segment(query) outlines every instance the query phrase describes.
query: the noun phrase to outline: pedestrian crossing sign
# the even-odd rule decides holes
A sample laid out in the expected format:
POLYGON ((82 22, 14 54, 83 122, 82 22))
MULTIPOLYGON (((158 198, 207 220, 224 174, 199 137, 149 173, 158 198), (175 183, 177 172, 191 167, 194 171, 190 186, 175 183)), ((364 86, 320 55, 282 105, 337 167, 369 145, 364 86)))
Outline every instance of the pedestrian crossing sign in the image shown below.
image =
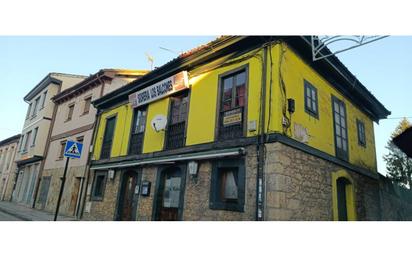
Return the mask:
POLYGON ((81 155, 83 144, 79 143, 80 142, 71 141, 67 141, 64 152, 64 156, 66 157, 75 158, 80 158, 81 156, 81 155))

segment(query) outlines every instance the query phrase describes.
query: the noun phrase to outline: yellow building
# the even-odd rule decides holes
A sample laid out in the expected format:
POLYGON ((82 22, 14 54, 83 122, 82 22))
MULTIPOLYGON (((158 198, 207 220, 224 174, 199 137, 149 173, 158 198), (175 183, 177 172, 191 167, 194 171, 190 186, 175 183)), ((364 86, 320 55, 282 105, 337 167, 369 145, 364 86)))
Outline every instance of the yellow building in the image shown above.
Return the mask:
POLYGON ((93 141, 93 154, 83 219, 126 220, 379 220, 379 200, 373 123, 387 117, 390 113, 335 56, 313 62, 309 37, 300 36, 254 37, 225 36, 183 54, 139 79, 93 102, 99 115, 93 141))

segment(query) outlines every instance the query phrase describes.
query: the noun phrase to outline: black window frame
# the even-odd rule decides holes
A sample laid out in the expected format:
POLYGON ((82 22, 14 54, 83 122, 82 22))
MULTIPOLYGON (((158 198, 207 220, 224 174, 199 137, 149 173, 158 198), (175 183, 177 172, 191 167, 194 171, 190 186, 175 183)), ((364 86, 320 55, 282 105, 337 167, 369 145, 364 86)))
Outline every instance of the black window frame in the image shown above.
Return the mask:
POLYGON ((213 210, 224 210, 238 212, 244 212, 245 198, 245 171, 244 158, 240 159, 235 159, 217 160, 213 162, 212 166, 211 183, 209 204, 209 208, 213 210), (220 197, 220 191, 221 187, 220 174, 221 170, 225 170, 226 169, 233 169, 237 170, 238 192, 238 199, 235 201, 222 201, 220 197))
POLYGON ((306 80, 304 80, 304 104, 305 112, 309 114, 311 116, 317 119, 319 119, 319 109, 318 92, 316 87, 312 84, 306 80), (315 99, 313 99, 312 94, 312 92, 315 92, 315 99), (309 109, 308 105, 308 101, 310 101, 311 104, 309 105, 311 106, 309 109), (315 104, 316 108, 316 110, 313 109, 313 104, 315 104), (309 97, 307 94, 308 90, 309 92, 309 97))
POLYGON ((164 150, 171 150, 180 148, 185 146, 186 144, 187 129, 188 123, 190 103, 191 92, 188 88, 188 90, 184 90, 170 97, 169 109, 168 114, 168 120, 165 133, 164 150), (180 121, 176 123, 173 123, 173 119, 174 99, 177 98, 187 98, 186 114, 185 115, 184 121, 180 121), (177 138, 178 135, 181 138, 177 138))
POLYGON ((249 64, 246 64, 231 70, 223 73, 218 76, 218 96, 217 98, 218 102, 216 112, 216 119, 215 138, 218 140, 232 140, 247 136, 246 135, 247 131, 247 123, 248 101, 249 77, 249 64), (231 105, 231 109, 224 111, 224 80, 229 78, 234 77, 241 73, 245 73, 245 79, 244 102, 244 106, 234 106, 233 102, 236 102, 236 82, 233 82, 232 90, 231 105), (234 129, 238 131, 233 132, 235 135, 231 135, 231 133, 224 128, 223 121, 224 116, 225 112, 237 112, 238 109, 240 109, 242 120, 240 124, 228 125, 227 127, 234 129), (236 134, 240 134, 237 137, 236 134))
POLYGON ((335 153, 336 157, 343 160, 348 161, 349 161, 349 141, 347 115, 346 107, 345 102, 336 97, 337 96, 332 95, 332 105, 333 127, 334 135, 335 153), (340 110, 336 112, 335 107, 335 103, 337 103, 340 109, 341 106, 343 107, 344 119, 345 124, 344 129, 341 125, 341 121, 337 125, 335 114, 336 113, 339 115, 339 120, 341 120, 341 115, 340 110), (341 148, 338 147, 338 143, 337 142, 339 136, 341 138, 341 148), (342 135, 343 128, 346 136, 345 141, 342 135), (339 135, 337 133, 336 126, 340 127, 339 135), (346 152, 343 148, 343 146, 344 142, 346 147, 346 152))
POLYGON ((358 144, 363 147, 366 147, 366 135, 365 126, 364 122, 358 119, 356 120, 357 126, 358 144))
POLYGON ((103 201, 105 193, 106 184, 107 184, 108 171, 95 171, 93 181, 92 189, 90 197, 91 201, 103 201), (103 177, 103 180, 101 190, 101 195, 96 195, 96 188, 97 178, 99 177, 103 177))
POLYGON ((133 112, 132 124, 131 127, 129 144, 128 149, 128 155, 130 155, 141 154, 143 150, 144 140, 144 136, 146 131, 148 114, 148 105, 143 105, 145 106, 140 106, 134 109, 133 112), (143 132, 135 133, 136 127, 136 122, 137 116, 139 111, 144 111, 145 113, 144 124, 144 128, 143 132), (133 137, 142 137, 137 139, 142 141, 139 145, 138 149, 133 149, 132 147, 134 146, 132 142, 133 141, 133 137))
POLYGON ((111 152, 115 135, 116 128, 117 122, 117 112, 116 114, 111 116, 107 117, 106 118, 105 128, 103 134, 102 145, 100 153, 100 159, 109 159, 111 156, 111 152), (104 148, 106 135, 107 131, 108 125, 107 126, 109 120, 113 120, 112 119, 114 120, 113 131, 113 132, 110 145, 110 150, 108 150, 108 156, 103 155, 104 148))

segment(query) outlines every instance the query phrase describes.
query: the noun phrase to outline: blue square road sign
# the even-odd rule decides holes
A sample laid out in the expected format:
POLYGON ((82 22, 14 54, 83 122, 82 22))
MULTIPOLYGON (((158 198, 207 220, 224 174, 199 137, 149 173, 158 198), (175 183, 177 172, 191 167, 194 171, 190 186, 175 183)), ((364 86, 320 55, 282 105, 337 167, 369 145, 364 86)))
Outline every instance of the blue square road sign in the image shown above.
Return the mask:
POLYGON ((67 141, 64 152, 64 156, 66 157, 75 158, 79 158, 81 157, 82 147, 83 149, 83 144, 73 141, 67 141))

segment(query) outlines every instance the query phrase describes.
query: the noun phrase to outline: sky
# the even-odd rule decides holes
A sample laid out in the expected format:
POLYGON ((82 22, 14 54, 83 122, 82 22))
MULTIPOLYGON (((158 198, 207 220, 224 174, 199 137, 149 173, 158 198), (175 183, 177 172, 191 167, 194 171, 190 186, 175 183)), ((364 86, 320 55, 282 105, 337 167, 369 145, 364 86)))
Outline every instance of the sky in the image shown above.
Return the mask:
MULTIPOLYGON (((216 36, 85 36, 77 37, 67 36, 63 37, 43 36, 0 36, 0 114, 3 121, 0 125, 0 140, 4 139, 21 132, 27 107, 23 100, 25 95, 50 72, 58 72, 85 75, 92 74, 103 68, 150 69, 150 64, 147 59, 146 53, 154 58, 154 66, 160 66, 177 56, 179 52, 190 49, 214 39, 216 36), (171 49, 169 51, 161 48, 171 49)), ((380 40, 339 54, 338 57, 349 69, 392 113, 391 117, 412 117, 412 102, 409 76, 412 72, 412 37, 391 36, 380 40)), ((378 171, 385 174, 385 164, 381 156, 387 152, 385 147, 390 135, 401 119, 387 119, 375 124, 375 135, 378 167, 378 171)), ((329 46, 333 50, 341 46, 329 46)))

